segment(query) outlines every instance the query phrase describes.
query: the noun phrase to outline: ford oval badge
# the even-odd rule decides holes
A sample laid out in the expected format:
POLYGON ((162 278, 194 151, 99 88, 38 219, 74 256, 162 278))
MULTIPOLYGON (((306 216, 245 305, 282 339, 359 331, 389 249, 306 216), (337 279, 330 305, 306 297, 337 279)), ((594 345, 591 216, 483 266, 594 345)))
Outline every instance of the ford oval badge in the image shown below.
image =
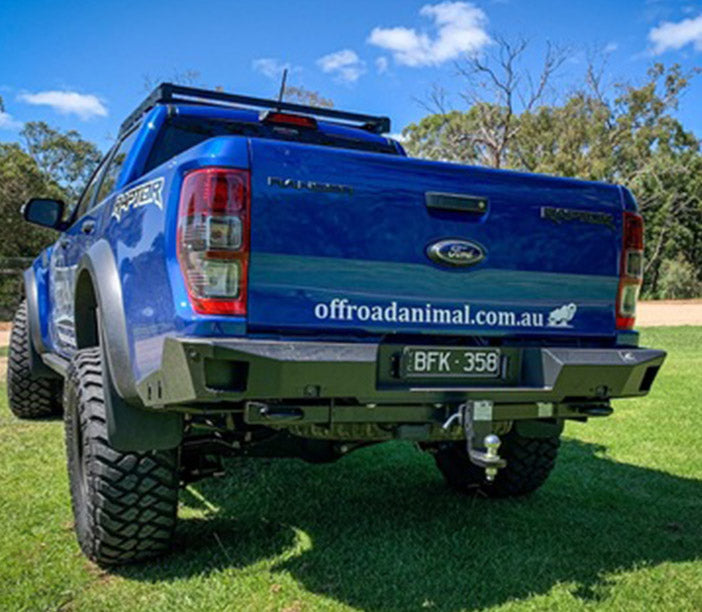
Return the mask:
POLYGON ((453 267, 465 267, 475 265, 484 259, 485 253, 483 247, 476 243, 467 240, 457 239, 443 239, 429 245, 426 250, 427 256, 436 263, 453 267))

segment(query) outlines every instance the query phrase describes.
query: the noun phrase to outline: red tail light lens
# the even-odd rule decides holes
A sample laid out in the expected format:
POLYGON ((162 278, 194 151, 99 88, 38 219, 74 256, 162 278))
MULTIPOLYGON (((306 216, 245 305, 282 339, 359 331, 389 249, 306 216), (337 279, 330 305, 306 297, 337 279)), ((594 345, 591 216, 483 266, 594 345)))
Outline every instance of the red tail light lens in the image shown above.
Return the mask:
POLYGON ((623 212, 623 239, 620 266, 620 278, 616 306, 616 329, 633 329, 636 315, 636 305, 640 288, 643 280, 644 228, 642 217, 638 213, 623 212))
POLYGON ((249 253, 249 220, 250 188, 248 171, 223 168, 206 168, 189 172, 184 179, 181 191, 177 237, 177 254, 191 303, 195 311, 202 314, 246 315, 246 296, 249 253))

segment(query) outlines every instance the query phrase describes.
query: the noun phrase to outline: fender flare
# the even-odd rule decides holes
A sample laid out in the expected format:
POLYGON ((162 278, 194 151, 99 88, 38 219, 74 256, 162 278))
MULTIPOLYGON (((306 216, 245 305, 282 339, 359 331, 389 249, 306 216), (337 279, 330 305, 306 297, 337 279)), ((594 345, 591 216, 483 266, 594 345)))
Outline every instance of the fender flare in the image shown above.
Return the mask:
POLYGON ((23 276, 27 309, 27 324, 29 328, 29 333, 27 338, 29 345, 29 367, 31 375, 37 378, 59 378, 61 377, 44 363, 41 355, 49 352, 48 347, 44 343, 41 332, 41 325, 39 313, 39 298, 37 285, 34 268, 30 267, 24 271, 23 276))
MULTIPOLYGON (((121 398, 129 402, 138 403, 139 399, 133 375, 126 320, 123 303, 122 287, 116 262, 110 245, 106 240, 102 239, 94 243, 80 260, 76 273, 76 294, 78 293, 84 274, 88 273, 95 293, 95 298, 100 320, 100 339, 105 349, 106 363, 115 389, 121 398)), ((75 302, 76 313, 75 321, 76 327, 86 324, 80 311, 78 301, 75 302)))
MULTIPOLYGON (((133 372, 121 283, 116 261, 110 244, 102 238, 94 243, 81 259, 76 272, 76 298, 81 288, 81 283, 87 273, 92 284, 97 311, 97 329, 104 367, 107 371, 104 377, 108 440, 115 449, 126 452, 170 449, 178 446, 182 440, 183 418, 181 414, 170 412, 154 412, 144 408, 137 392, 133 372)), ((76 333, 79 325, 94 325, 94 321, 79 321, 84 313, 76 300, 76 333)))

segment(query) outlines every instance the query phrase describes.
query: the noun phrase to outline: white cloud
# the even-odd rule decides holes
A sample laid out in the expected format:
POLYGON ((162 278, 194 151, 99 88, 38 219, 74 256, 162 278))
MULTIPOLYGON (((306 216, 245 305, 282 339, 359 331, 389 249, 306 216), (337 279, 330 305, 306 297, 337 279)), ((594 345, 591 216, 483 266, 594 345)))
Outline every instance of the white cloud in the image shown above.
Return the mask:
POLYGON ((388 68, 389 63, 387 57, 381 56, 375 59, 375 64, 378 74, 382 74, 386 72, 388 68))
POLYGON ((388 137, 402 143, 406 142, 408 139, 408 137, 404 136, 402 132, 397 132, 399 133, 392 133, 388 134, 388 137))
POLYGON ((452 2, 448 1, 432 5, 426 5, 421 8, 420 15, 432 20, 434 32, 430 34, 402 26, 387 28, 375 27, 367 39, 368 43, 378 46, 391 52, 395 60, 400 64, 414 67, 419 66, 437 65, 456 58, 463 54, 475 54, 492 41, 486 31, 487 17, 481 9, 468 2, 452 2))
POLYGON ((619 46, 618 43, 614 42, 609 42, 604 48, 603 50, 605 54, 610 54, 618 50, 619 46))
POLYGON ((669 50, 677 50, 689 44, 693 44, 696 50, 702 51, 702 15, 697 17, 685 19, 679 22, 664 22, 650 30, 648 36, 649 40, 653 45, 651 51, 655 56, 669 50))
POLYGON ((87 120, 97 117, 104 117, 108 114, 107 109, 101 100, 93 94, 82 94, 70 91, 45 91, 36 93, 24 93, 19 95, 18 99, 29 104, 49 106, 57 112, 64 114, 74 114, 83 120, 87 120))
POLYGON ((297 68, 293 69, 290 63, 282 62, 275 58, 259 58, 252 61, 252 69, 260 73, 269 78, 276 80, 280 79, 285 68, 289 71, 297 70, 297 68))
POLYGON ((4 112, 0 112, 0 130, 11 130, 15 131, 21 129, 22 125, 22 122, 16 120, 8 113, 4 112))
POLYGON ((317 64, 323 72, 334 74, 338 80, 348 83, 356 82, 361 75, 366 72, 365 62, 360 59, 356 52, 350 49, 346 49, 323 56, 317 60, 317 64))

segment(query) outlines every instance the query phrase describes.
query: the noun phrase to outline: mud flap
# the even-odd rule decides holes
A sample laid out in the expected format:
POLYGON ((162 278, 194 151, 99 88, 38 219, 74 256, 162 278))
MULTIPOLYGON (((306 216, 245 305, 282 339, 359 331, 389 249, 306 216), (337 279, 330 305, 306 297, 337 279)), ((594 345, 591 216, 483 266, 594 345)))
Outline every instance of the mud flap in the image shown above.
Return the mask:
POLYGON ((109 444, 117 450, 125 452, 144 452, 152 450, 165 450, 175 448, 181 444, 183 436, 183 418, 182 414, 171 412, 157 413, 128 403, 117 393, 110 370, 109 363, 105 350, 105 343, 101 342, 101 354, 102 358, 107 422, 107 435, 109 444))

